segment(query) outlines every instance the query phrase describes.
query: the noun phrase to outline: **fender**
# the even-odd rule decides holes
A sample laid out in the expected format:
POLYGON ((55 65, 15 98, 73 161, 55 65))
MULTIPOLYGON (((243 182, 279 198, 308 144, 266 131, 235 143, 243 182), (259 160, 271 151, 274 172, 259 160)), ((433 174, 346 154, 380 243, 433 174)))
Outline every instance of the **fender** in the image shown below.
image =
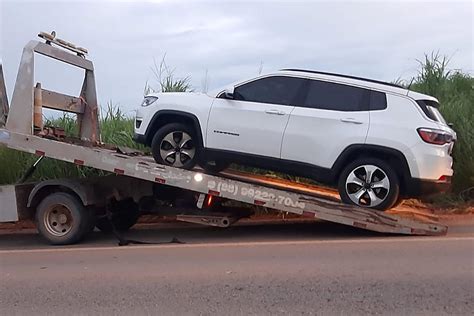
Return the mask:
POLYGON ((160 118, 170 115, 181 117, 192 120, 198 134, 197 136, 203 146, 203 138, 201 125, 197 116, 191 113, 177 110, 158 110, 153 116, 149 124, 145 133, 145 137, 147 144, 151 144, 151 141, 157 129, 155 126, 156 122, 158 122, 160 118))
POLYGON ((398 150, 384 146, 367 144, 352 144, 344 149, 332 166, 331 169, 334 175, 338 175, 347 163, 348 160, 352 159, 351 156, 354 158, 359 155, 365 153, 374 153, 385 154, 391 157, 395 157, 401 164, 402 171, 400 170, 405 181, 411 178, 411 175, 407 160, 404 154, 398 150))
POLYGON ((96 195, 95 194, 92 186, 85 185, 81 180, 67 179, 56 179, 50 180, 43 181, 36 185, 30 193, 28 198, 27 207, 31 207, 36 205, 39 201, 38 199, 44 197, 41 195, 48 192, 47 188, 51 188, 58 187, 65 188, 75 193, 80 199, 85 206, 94 204, 96 195))

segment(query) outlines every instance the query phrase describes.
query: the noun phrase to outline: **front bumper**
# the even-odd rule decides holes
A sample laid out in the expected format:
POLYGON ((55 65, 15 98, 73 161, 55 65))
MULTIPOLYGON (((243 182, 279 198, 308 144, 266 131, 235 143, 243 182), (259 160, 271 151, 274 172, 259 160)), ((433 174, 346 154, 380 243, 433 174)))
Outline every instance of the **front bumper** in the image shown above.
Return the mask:
POLYGON ((139 134, 135 133, 134 132, 133 140, 136 142, 141 144, 145 144, 145 146, 147 142, 146 141, 146 136, 144 135, 139 134))

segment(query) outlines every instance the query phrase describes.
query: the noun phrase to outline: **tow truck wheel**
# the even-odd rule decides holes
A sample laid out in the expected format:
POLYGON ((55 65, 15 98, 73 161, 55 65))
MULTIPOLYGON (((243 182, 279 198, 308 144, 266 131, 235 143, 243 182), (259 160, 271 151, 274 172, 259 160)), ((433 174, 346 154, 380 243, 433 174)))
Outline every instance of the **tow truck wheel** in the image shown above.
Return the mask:
POLYGON ((87 232, 90 224, 90 213, 76 196, 63 192, 56 192, 44 198, 37 207, 36 216, 35 216, 37 228, 43 238, 45 238, 50 244, 59 245, 73 244, 81 240, 87 232))
POLYGON ((112 222, 106 217, 102 217, 97 220, 96 227, 103 232, 113 232, 112 223, 119 232, 126 231, 136 224, 139 218, 140 214, 138 204, 131 199, 122 201, 121 201, 114 205, 112 211, 112 222))

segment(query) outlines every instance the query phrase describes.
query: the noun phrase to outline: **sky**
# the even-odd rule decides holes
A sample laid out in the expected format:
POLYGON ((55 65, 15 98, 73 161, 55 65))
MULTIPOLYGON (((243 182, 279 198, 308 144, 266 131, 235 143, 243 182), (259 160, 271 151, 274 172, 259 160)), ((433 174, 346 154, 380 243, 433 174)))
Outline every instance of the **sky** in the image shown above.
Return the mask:
MULTIPOLYGON (((99 103, 104 106, 110 101, 129 113, 140 104, 146 83, 156 88, 157 82, 151 68, 165 57, 166 63, 177 78, 188 77, 195 91, 211 90, 239 80, 284 68, 300 68, 341 73, 388 81, 403 79, 408 80, 417 74, 418 60, 423 59, 425 53, 437 52, 450 58, 450 68, 473 73, 473 14, 473 1, 293 1, 289 0, 279 1, 202 1, 157 0, 153 1, 44 1, 0 0, 0 56, 3 63, 8 94, 12 93, 23 46, 41 31, 56 31, 57 36, 89 50, 88 58, 94 62, 99 103)), ((37 59, 35 80, 41 82, 44 88, 74 95, 79 95, 83 74, 79 69, 53 62, 39 55, 37 59)))

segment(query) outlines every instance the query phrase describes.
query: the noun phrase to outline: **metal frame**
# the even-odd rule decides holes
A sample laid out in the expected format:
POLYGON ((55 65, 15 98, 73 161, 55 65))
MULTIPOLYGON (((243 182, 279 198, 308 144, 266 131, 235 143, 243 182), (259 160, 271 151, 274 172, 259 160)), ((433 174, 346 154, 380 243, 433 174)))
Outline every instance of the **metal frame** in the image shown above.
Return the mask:
POLYGON ((33 117, 34 111, 33 106, 35 97, 34 80, 34 59, 35 53, 37 53, 86 70, 80 96, 76 97, 70 96, 47 90, 41 89, 42 101, 42 107, 76 113, 78 117, 79 133, 79 137, 83 140, 93 142, 97 142, 99 135, 98 110, 93 63, 81 56, 72 54, 60 48, 54 47, 50 44, 44 43, 37 41, 30 41, 24 48, 14 89, 10 111, 6 123, 6 128, 11 131, 27 134, 33 134, 33 117))
MULTIPOLYGON (((343 204, 337 199, 323 193, 324 189, 319 190, 315 186, 312 194, 295 186, 282 188, 268 183, 264 185, 256 183, 257 176, 249 174, 237 180, 227 175, 207 175, 198 170, 184 170, 158 164, 151 157, 141 156, 133 157, 118 153, 103 146, 84 146, 45 138, 33 134, 32 120, 34 99, 33 90, 33 53, 37 52, 86 69, 86 73, 81 98, 85 99, 83 115, 79 114, 82 139, 92 140, 99 135, 96 97, 92 62, 47 44, 32 41, 25 47, 6 128, 0 128, 0 144, 12 149, 71 163, 82 166, 86 166, 159 184, 171 186, 265 207, 378 232, 414 235, 441 235, 447 233, 447 227, 434 221, 411 219, 370 209, 343 204)), ((69 96, 51 94, 46 100, 53 104, 63 103, 64 111, 80 108, 77 98, 70 99, 70 107, 65 106, 63 101, 69 96)))

